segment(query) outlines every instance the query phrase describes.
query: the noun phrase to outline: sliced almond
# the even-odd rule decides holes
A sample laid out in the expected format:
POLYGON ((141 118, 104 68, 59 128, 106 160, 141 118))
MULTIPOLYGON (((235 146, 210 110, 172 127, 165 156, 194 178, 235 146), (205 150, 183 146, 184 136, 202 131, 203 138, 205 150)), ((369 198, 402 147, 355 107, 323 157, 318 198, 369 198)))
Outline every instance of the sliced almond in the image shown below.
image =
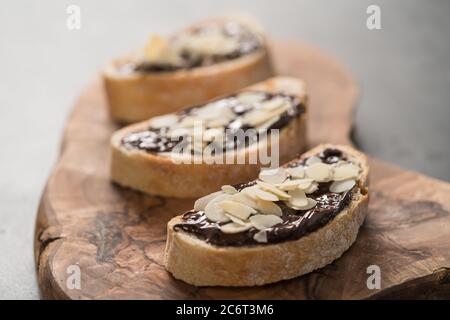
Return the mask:
POLYGON ((235 187, 234 187, 230 185, 225 185, 221 187, 221 189, 224 193, 232 195, 237 194, 238 192, 235 187))
POLYGON ((332 177, 332 168, 330 165, 323 163, 319 162, 321 163, 315 163, 311 165, 306 168, 306 176, 318 182, 322 182, 329 181, 332 177))
POLYGON ((198 211, 202 211, 205 210, 206 205, 215 198, 224 193, 222 191, 218 191, 207 195, 196 200, 194 204, 194 210, 198 211))
POLYGON ((256 210, 244 204, 235 201, 229 200, 225 200, 218 203, 217 206, 218 207, 227 213, 233 215, 238 218, 243 220, 247 220, 250 215, 256 213, 256 210))
POLYGON ((245 104, 252 104, 260 102, 264 100, 266 96, 264 92, 250 91, 246 91, 248 92, 243 92, 237 95, 236 97, 240 103, 245 104))
POLYGON ((282 216, 282 210, 278 205, 273 202, 269 201, 266 201, 258 199, 256 202, 256 206, 255 209, 256 209, 263 214, 282 216))
POLYGON ((260 243, 266 243, 268 242, 267 237, 267 232, 263 230, 264 231, 260 231, 254 234, 253 239, 254 237, 254 240, 260 243))
POLYGON ((317 202, 317 201, 311 198, 307 198, 307 204, 302 206, 292 206, 290 207, 296 210, 309 210, 316 206, 317 202))
POLYGON ((229 234, 238 233, 246 231, 252 227, 252 224, 249 223, 245 225, 243 225, 233 222, 231 222, 224 225, 220 226, 220 230, 224 233, 229 234))
POLYGON ((244 226, 248 224, 248 222, 246 222, 230 214, 225 213, 227 214, 226 215, 231 221, 240 225, 243 225, 244 226))
POLYGON ((253 208, 256 208, 257 206, 257 199, 255 199, 247 193, 245 192, 240 192, 236 194, 235 193, 232 197, 232 200, 235 201, 239 202, 253 208))
POLYGON ((289 203, 294 207, 300 207, 304 206, 308 204, 308 201, 305 192, 302 190, 296 189, 298 190, 290 191, 289 194, 292 197, 289 199, 289 203))
POLYGON ((287 172, 282 168, 278 168, 274 169, 262 169, 259 175, 259 179, 267 183, 272 184, 280 184, 284 182, 286 180, 287 176, 287 172))
POLYGON ((219 203, 224 200, 228 200, 232 197, 229 195, 224 194, 216 197, 207 203, 204 210, 205 212, 206 217, 211 221, 216 222, 225 222, 229 221, 229 219, 225 214, 224 210, 223 210, 216 205, 219 203))
POLYGON ((264 215, 260 214, 258 215, 254 215, 249 218, 251 219, 249 219, 253 226, 259 230, 264 230, 282 222, 284 221, 279 217, 275 215, 264 215))
POLYGON ((311 156, 313 157, 309 157, 306 161, 305 164, 308 166, 310 166, 317 163, 322 163, 322 161, 319 157, 315 156, 311 156))
POLYGON ((315 182, 312 182, 308 188, 304 189, 305 193, 308 194, 314 193, 314 192, 318 190, 318 189, 319 184, 318 183, 314 181, 315 182))
POLYGON ((297 180, 298 182, 298 189, 303 190, 309 190, 309 189, 314 182, 314 180, 309 178, 304 178, 306 179, 301 179, 297 180))
POLYGON ((305 168, 301 166, 297 166, 297 167, 288 168, 286 169, 289 175, 294 178, 304 178, 305 174, 305 168))
POLYGON ((273 116, 272 114, 266 111, 255 109, 255 110, 247 112, 247 113, 243 115, 242 120, 245 123, 250 125, 251 126, 255 127, 271 119, 273 116))
POLYGON ((247 187, 241 191, 249 195, 254 198, 256 198, 267 201, 279 201, 279 198, 275 195, 273 193, 267 192, 255 186, 251 186, 253 187, 247 187))
POLYGON ((149 120, 149 125, 154 128, 170 127, 175 124, 179 120, 179 116, 175 114, 169 114, 161 116, 155 117, 149 120))
POLYGON ((301 180, 299 179, 296 179, 292 180, 287 180, 284 182, 280 184, 275 184, 276 187, 281 190, 286 191, 291 191, 297 189, 301 180))
POLYGON ((261 107, 266 110, 275 110, 284 106, 284 104, 289 103, 284 98, 277 96, 279 97, 274 97, 274 98, 263 102, 262 104, 261 102, 261 107))
POLYGON ((349 180, 335 181, 331 184, 329 190, 334 193, 341 193, 347 191, 351 189, 355 186, 356 182, 354 181, 356 180, 350 179, 349 180))
POLYGON ((277 196, 278 199, 286 199, 290 198, 290 195, 284 191, 279 189, 273 185, 268 183, 263 182, 258 180, 259 181, 256 181, 258 186, 263 190, 271 193, 277 196))
POLYGON ((333 180, 337 181, 351 179, 355 179, 358 177, 359 173, 359 167, 354 164, 350 163, 336 167, 335 169, 334 167, 333 180))

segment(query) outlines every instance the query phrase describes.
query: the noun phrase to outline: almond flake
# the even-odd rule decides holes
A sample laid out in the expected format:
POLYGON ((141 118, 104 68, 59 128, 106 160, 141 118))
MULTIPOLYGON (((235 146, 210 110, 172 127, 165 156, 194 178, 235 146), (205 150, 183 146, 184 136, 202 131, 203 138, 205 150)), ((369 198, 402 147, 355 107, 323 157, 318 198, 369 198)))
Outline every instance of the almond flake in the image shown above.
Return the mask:
POLYGON ((173 125, 179 120, 179 117, 175 114, 169 114, 161 116, 155 117, 149 120, 149 125, 153 128, 171 127, 173 125))
POLYGON ((314 182, 311 183, 309 187, 304 190, 306 194, 310 194, 315 192, 316 190, 317 192, 318 187, 318 183, 314 181, 314 182))
POLYGON ((240 103, 245 104, 252 104, 260 102, 265 99, 265 93, 261 92, 255 92, 249 91, 247 92, 243 92, 237 95, 236 97, 239 101, 240 103))
POLYGON ((233 215, 238 218, 243 220, 247 220, 250 215, 256 213, 256 210, 248 206, 235 201, 229 200, 225 200, 221 202, 219 202, 216 206, 218 207, 227 213, 233 215))
POLYGON ((242 118, 244 123, 248 124, 251 126, 255 127, 269 120, 273 117, 273 115, 267 112, 262 110, 257 109, 252 111, 245 113, 242 118))
POLYGON ((275 110, 281 107, 283 107, 284 104, 288 103, 285 98, 279 97, 274 97, 273 99, 265 101, 262 104, 261 102, 261 107, 266 110, 275 110))
POLYGON ((252 226, 252 224, 241 225, 237 223, 231 222, 224 225, 220 226, 220 230, 224 233, 230 234, 243 232, 251 228, 252 226))
POLYGON ((243 226, 247 225, 247 222, 245 222, 242 220, 230 214, 225 214, 231 221, 240 225, 244 225, 243 226))
POLYGON ((275 184, 276 187, 281 190, 286 191, 291 191, 297 189, 301 180, 297 179, 293 179, 295 180, 287 180, 284 182, 280 184, 275 184))
POLYGON ((310 166, 317 163, 322 163, 322 161, 319 157, 315 156, 311 156, 313 157, 309 157, 306 161, 305 164, 308 166, 310 166))
POLYGON ((232 197, 229 195, 223 194, 221 195, 220 195, 208 202, 204 209, 206 217, 211 221, 216 222, 225 222, 229 221, 229 219, 225 214, 224 210, 223 210, 216 205, 219 203, 224 200, 228 200, 232 197))
POLYGON ((334 168, 333 180, 337 181, 357 178, 359 174, 359 167, 351 163, 348 163, 338 167, 334 168))
POLYGON ((305 174, 305 170, 304 167, 300 166, 296 167, 288 168, 286 169, 289 175, 294 178, 304 178, 305 174))
POLYGON ((237 194, 238 192, 235 187, 234 187, 230 185, 225 185, 221 187, 221 189, 224 193, 232 195, 237 194))
POLYGON ((260 172, 259 177, 259 179, 267 183, 272 184, 279 184, 283 183, 286 179, 287 178, 287 174, 285 170, 281 168, 278 168, 274 169, 264 169, 260 172))
POLYGON ((259 215, 255 215, 251 216, 249 220, 254 227, 259 230, 264 230, 270 228, 279 223, 283 222, 283 220, 279 217, 275 215, 267 215, 257 214, 259 215))
POLYGON ((203 139, 207 141, 211 141, 219 138, 223 136, 223 130, 216 128, 210 128, 212 129, 207 129, 203 134, 203 139))
POLYGON ((242 192, 244 192, 253 197, 256 198, 263 200, 270 201, 278 201, 279 199, 277 196, 272 193, 271 193, 264 191, 257 187, 253 186, 252 187, 248 187, 242 190, 242 192))
POLYGON ((196 200, 194 204, 194 210, 197 211, 201 211, 205 210, 206 205, 215 198, 224 193, 222 191, 218 191, 207 195, 196 200))
POLYGON ((258 180, 259 181, 256 181, 258 186, 263 190, 271 193, 277 196, 277 198, 282 199, 286 199, 290 198, 290 195, 287 193, 279 189, 273 185, 268 183, 263 182, 258 180))
POLYGON ((266 201, 258 199, 256 202, 255 210, 256 209, 263 214, 267 214, 271 215, 282 216, 282 210, 278 205, 273 202, 269 201, 266 201))
POLYGON ((266 231, 260 231, 258 232, 253 236, 254 240, 260 243, 267 243, 267 235, 266 231))
POLYGON ((330 191, 334 193, 341 193, 347 191, 351 189, 355 186, 356 183, 355 180, 351 179, 350 180, 334 181, 330 186, 330 191))
POLYGON ((308 201, 306 195, 304 191, 297 189, 299 190, 290 191, 289 193, 291 196, 290 200, 289 198, 289 203, 294 207, 300 207, 304 206, 308 204, 308 201))
POLYGON ((300 189, 304 191, 309 190, 309 189, 314 182, 314 180, 312 179, 307 178, 305 179, 301 179, 297 180, 298 182, 298 189, 300 189))
POLYGON ((303 206, 289 206, 292 208, 296 210, 309 210, 316 206, 317 202, 317 201, 311 198, 307 198, 307 204, 303 206))
POLYGON ((332 168, 330 165, 323 163, 314 163, 306 168, 306 175, 310 178, 318 182, 324 182, 329 180, 332 176, 332 168))
POLYGON ((253 208, 256 208, 257 204, 257 201, 248 194, 243 192, 238 192, 240 193, 237 193, 232 196, 232 200, 246 205, 253 208))

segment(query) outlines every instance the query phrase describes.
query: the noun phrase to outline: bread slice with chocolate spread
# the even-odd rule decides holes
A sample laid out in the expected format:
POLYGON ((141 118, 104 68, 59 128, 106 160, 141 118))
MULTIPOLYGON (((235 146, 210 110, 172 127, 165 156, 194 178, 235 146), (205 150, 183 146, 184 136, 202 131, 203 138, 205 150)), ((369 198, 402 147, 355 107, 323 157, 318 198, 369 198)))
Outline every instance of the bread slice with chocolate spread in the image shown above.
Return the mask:
POLYGON ((336 145, 320 145, 277 170, 262 171, 256 181, 234 186, 223 186, 222 190, 197 200, 193 210, 174 218, 168 223, 165 262, 166 269, 176 278, 197 286, 253 286, 267 284, 300 276, 326 266, 342 255, 354 242, 366 215, 369 200, 368 185, 369 168, 365 155, 348 146, 336 145))
POLYGON ((111 168, 111 179, 122 186, 129 187, 153 195, 182 198, 196 198, 217 190, 224 184, 234 184, 256 178, 261 167, 275 165, 274 161, 281 163, 288 161, 304 151, 306 144, 307 99, 304 83, 298 79, 287 77, 275 77, 237 92, 179 112, 157 117, 125 127, 114 134, 111 140, 112 155, 111 168))

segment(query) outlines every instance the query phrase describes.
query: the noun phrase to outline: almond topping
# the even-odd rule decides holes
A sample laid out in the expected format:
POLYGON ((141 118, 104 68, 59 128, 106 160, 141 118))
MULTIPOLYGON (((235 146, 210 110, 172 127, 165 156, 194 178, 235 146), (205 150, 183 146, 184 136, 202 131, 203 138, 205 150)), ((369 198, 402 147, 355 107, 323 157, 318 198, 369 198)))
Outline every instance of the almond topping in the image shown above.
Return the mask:
POLYGON ((256 200, 252 198, 249 194, 242 192, 238 192, 240 193, 235 194, 232 196, 232 200, 246 205, 253 208, 256 208, 257 204, 257 198, 256 200))
POLYGON ((253 236, 254 240, 260 243, 267 243, 267 235, 266 231, 260 231, 258 232, 253 236))
POLYGON ((229 219, 225 214, 224 210, 223 210, 216 205, 222 201, 230 199, 231 195, 222 194, 210 201, 208 203, 205 207, 205 214, 207 218, 211 221, 216 222, 225 222, 229 221, 229 219))
POLYGON ((238 192, 235 187, 234 187, 230 185, 225 185, 221 187, 221 189, 224 193, 232 195, 237 194, 238 192))
POLYGON ((222 191, 218 191, 207 195, 196 200, 194 204, 194 210, 198 211, 202 211, 205 210, 206 205, 215 198, 224 193, 222 191))
POLYGON ((287 178, 287 174, 285 170, 281 168, 277 168, 275 169, 264 169, 260 172, 259 177, 259 179, 270 184, 279 184, 283 183, 286 179, 287 178))
POLYGON ((315 192, 316 190, 317 192, 318 187, 318 183, 314 181, 314 182, 311 183, 309 187, 304 190, 306 194, 310 194, 315 192))
POLYGON ((226 214, 226 215, 231 221, 235 223, 243 226, 247 225, 247 222, 245 222, 242 220, 230 214, 226 214))
POLYGON ((284 221, 279 217, 274 215, 264 215, 258 214, 260 215, 255 215, 250 217, 250 221, 253 225, 253 226, 259 230, 264 230, 282 222, 284 221))
POLYGON ((256 209, 263 214, 282 216, 282 209, 276 204, 270 201, 267 201, 258 199, 256 202, 255 210, 256 209))
POLYGON ((224 233, 230 234, 243 232, 251 228, 252 226, 252 224, 241 225, 237 223, 232 222, 224 225, 220 226, 220 230, 224 233))
POLYGON ((291 196, 290 200, 289 198, 289 203, 294 207, 300 207, 304 206, 308 204, 308 200, 304 191, 297 189, 299 190, 290 191, 289 193, 291 196))
POLYGON ((247 220, 250 215, 256 213, 256 210, 246 205, 242 204, 241 203, 229 200, 225 200, 218 203, 217 206, 218 207, 227 213, 228 213, 238 218, 243 220, 247 220))
POLYGON ((169 127, 173 125, 177 122, 179 118, 177 115, 173 114, 168 114, 166 115, 155 117, 149 120, 149 125, 154 128, 169 127))
POLYGON ((298 182, 298 189, 305 190, 303 191, 309 190, 310 187, 315 183, 314 180, 308 178, 304 179, 297 180, 298 182))
POLYGON ((287 193, 275 187, 274 185, 266 183, 262 181, 256 181, 258 186, 263 190, 271 193, 277 196, 277 198, 282 199, 286 199, 290 198, 290 195, 287 193))
POLYGON ((290 207, 296 210, 307 210, 311 209, 316 206, 317 202, 317 201, 311 198, 307 198, 307 204, 303 206, 292 206, 290 207))
POLYGON ((242 191, 253 197, 260 198, 258 199, 269 201, 278 201, 279 199, 277 196, 272 193, 271 193, 264 191, 257 187, 254 186, 243 189, 242 191))
POLYGON ((357 178, 359 173, 359 167, 351 163, 348 163, 338 167, 334 168, 333 180, 337 181, 357 178))
POLYGON ((305 164, 308 166, 310 166, 317 163, 322 163, 322 161, 319 157, 315 156, 311 156, 313 157, 309 157, 306 161, 305 164))
POLYGON ((284 107, 282 106, 288 102, 283 98, 281 97, 276 97, 272 99, 265 101, 261 104, 262 108, 266 110, 275 110, 281 107, 284 107))
POLYGON ((319 162, 321 163, 315 163, 311 165, 306 168, 306 175, 310 178, 318 182, 324 182, 329 180, 332 176, 332 168, 330 165, 326 164, 319 162))
POLYGON ((341 193, 347 191, 351 189, 355 186, 356 183, 355 180, 351 179, 350 180, 334 181, 330 186, 330 191, 336 193, 341 193))
POLYGON ((236 98, 243 104, 251 104, 260 102, 265 99, 265 94, 262 92, 254 92, 250 91, 248 92, 243 92, 237 95, 236 98))
POLYGON ((304 167, 300 166, 296 167, 288 168, 286 169, 290 176, 294 178, 304 178, 305 174, 305 170, 304 167))
POLYGON ((301 180, 297 179, 293 180, 288 180, 280 184, 275 184, 276 187, 281 190, 286 191, 291 191, 297 189, 301 180))

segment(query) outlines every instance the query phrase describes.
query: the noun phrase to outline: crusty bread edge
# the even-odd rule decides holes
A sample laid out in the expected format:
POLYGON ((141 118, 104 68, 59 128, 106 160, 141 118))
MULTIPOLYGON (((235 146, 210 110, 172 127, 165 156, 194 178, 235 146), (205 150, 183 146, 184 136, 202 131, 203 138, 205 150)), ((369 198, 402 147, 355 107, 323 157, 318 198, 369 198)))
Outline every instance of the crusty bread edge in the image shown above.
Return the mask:
MULTIPOLYGON (((199 197, 217 190, 223 185, 240 183, 254 179, 258 175, 261 164, 176 164, 169 158, 138 150, 125 149, 121 144, 122 138, 128 133, 137 131, 148 127, 148 120, 140 123, 128 126, 116 132, 111 139, 112 156, 111 161, 111 179, 122 186, 133 188, 148 194, 180 198, 190 198, 199 197)), ((306 148, 306 130, 307 104, 304 84, 301 80, 285 77, 275 77, 243 90, 258 89, 276 92, 281 90, 288 93, 297 95, 305 104, 305 112, 291 122, 280 131, 279 150, 281 164, 294 158, 306 148)), ((250 147, 245 149, 247 156, 257 153, 259 149, 250 147)))
MULTIPOLYGON (((341 256, 355 241, 360 227, 364 220, 367 210, 369 198, 366 187, 368 179, 368 170, 366 158, 362 154, 347 146, 336 146, 340 149, 355 156, 361 163, 363 167, 363 176, 361 180, 361 193, 354 194, 351 203, 328 224, 312 233, 297 240, 283 242, 278 244, 260 245, 237 247, 220 247, 211 245, 202 240, 183 231, 174 231, 173 226, 180 220, 181 216, 175 217, 168 223, 165 262, 166 269, 176 278, 197 286, 253 286, 267 284, 300 276, 325 266, 341 256)), ((337 147, 332 145, 320 145, 304 155, 312 155, 326 147, 337 147)))

